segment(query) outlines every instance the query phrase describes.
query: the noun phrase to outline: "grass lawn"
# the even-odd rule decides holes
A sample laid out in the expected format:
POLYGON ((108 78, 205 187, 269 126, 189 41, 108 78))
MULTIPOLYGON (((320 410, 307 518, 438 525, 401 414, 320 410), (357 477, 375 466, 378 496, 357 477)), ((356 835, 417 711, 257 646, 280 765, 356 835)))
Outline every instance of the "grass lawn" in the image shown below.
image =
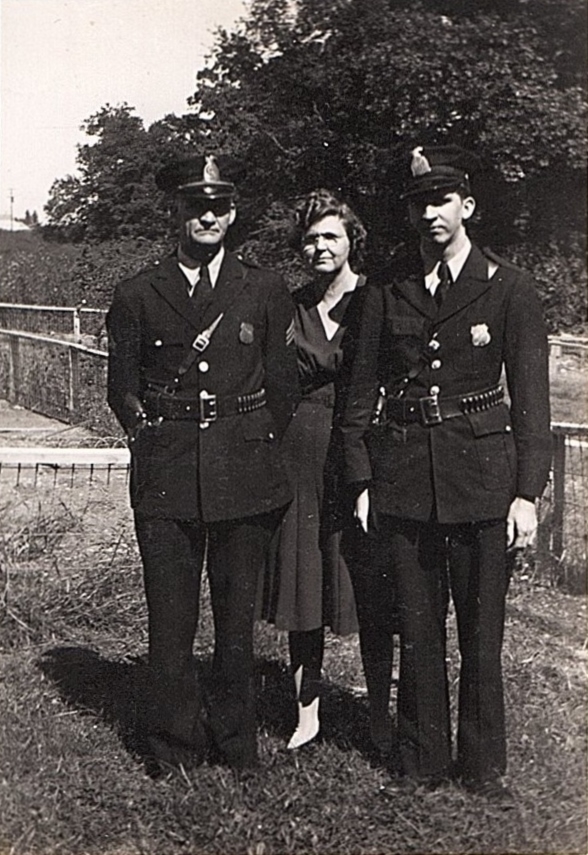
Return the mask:
POLYGON ((550 369, 550 388, 552 417, 553 421, 580 424, 588 424, 588 381, 587 362, 572 356, 568 356, 551 362, 550 369))
MULTIPOLYGON (((17 487, 12 473, 0 470, 0 786, 0 853, 18 855, 169 855, 209 853, 255 855, 399 855, 403 853, 587 853, 586 715, 588 654, 585 597, 571 596, 523 569, 516 573, 509 593, 504 658, 509 744, 508 783, 515 795, 515 807, 506 810, 449 785, 433 793, 419 790, 412 794, 395 789, 389 771, 371 755, 367 738, 367 703, 356 637, 327 639, 322 741, 299 752, 287 752, 284 746, 294 724, 294 702, 285 635, 261 625, 256 632, 261 773, 239 781, 229 769, 207 764, 193 771, 155 779, 148 775, 132 728, 143 678, 147 641, 146 611, 124 475, 114 474, 108 483, 98 474, 44 472, 35 481, 24 472, 17 487)), ((566 359, 551 367, 553 421, 588 422, 587 373, 575 360, 566 359)), ((211 655, 212 630, 207 591, 203 592, 203 618, 194 651, 204 678, 211 655)), ((51 444, 92 444, 94 440, 66 427, 51 444)), ((450 622, 449 666, 455 695, 458 665, 454 625, 450 622)), ((575 448, 573 461, 584 502, 584 450, 575 448)), ((38 434, 19 441, 38 443, 38 434)))
MULTIPOLYGON (((322 742, 296 753, 285 751, 285 740, 293 725, 294 705, 285 636, 261 625, 257 633, 261 773, 240 781, 228 769, 212 765, 157 780, 148 775, 134 739, 133 720, 146 654, 146 614, 124 478, 116 475, 108 487, 97 475, 91 485, 83 476, 54 481, 53 473, 43 473, 36 485, 4 482, 0 476, 0 562, 2 569, 0 636, 0 852, 19 854, 84 853, 163 855, 210 853, 373 855, 397 853, 586 853, 586 601, 516 575, 509 596, 504 659, 509 738, 509 783, 517 799, 509 811, 449 785, 433 793, 395 791, 390 773, 371 756, 367 742, 367 705, 356 637, 327 639, 322 742)), ((204 591, 203 621, 194 651, 204 674, 211 655, 211 620, 204 591)), ((458 676, 454 638, 449 644, 451 676, 458 676)))

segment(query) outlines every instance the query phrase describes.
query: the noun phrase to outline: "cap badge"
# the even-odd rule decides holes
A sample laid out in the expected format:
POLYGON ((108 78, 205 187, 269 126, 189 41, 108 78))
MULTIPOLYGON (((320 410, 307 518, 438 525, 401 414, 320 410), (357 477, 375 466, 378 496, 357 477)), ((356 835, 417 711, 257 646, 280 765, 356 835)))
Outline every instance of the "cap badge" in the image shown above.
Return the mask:
POLYGON ((215 159, 214 155, 206 155, 203 170, 203 181, 209 183, 220 182, 220 171, 215 159))
POLYGON ((420 146, 413 149, 411 153, 412 157, 410 166, 412 175, 415 178, 431 172, 431 167, 429 162, 423 154, 423 147, 420 146))

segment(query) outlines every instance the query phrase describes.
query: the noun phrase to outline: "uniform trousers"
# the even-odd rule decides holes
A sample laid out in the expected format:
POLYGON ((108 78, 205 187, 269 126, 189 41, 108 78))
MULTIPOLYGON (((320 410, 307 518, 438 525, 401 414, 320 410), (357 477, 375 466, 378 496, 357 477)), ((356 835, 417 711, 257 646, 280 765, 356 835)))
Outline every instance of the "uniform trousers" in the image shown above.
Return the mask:
POLYGON ((454 525, 410 520, 378 514, 379 548, 385 550, 394 569, 398 600, 401 641, 401 655, 398 694, 398 733, 401 767, 404 774, 417 778, 447 777, 453 772, 465 781, 487 781, 502 775, 506 768, 506 740, 501 658, 505 613, 505 603, 509 580, 506 558, 506 525, 504 520, 454 525), (448 679, 446 665, 446 623, 449 591, 455 607, 461 662, 459 684, 457 742, 457 765, 453 765, 448 679))
POLYGON ((193 644, 198 623, 201 575, 205 561, 209 581, 215 633, 215 642, 210 684, 206 700, 209 725, 213 740, 225 761, 236 769, 254 765, 257 757, 253 639, 255 597, 259 575, 268 545, 283 513, 282 509, 265 514, 208 524, 194 520, 186 521, 135 515, 136 532, 143 563, 149 622, 149 683, 145 725, 147 732, 202 754, 204 735, 202 724, 203 699, 193 659, 193 644))

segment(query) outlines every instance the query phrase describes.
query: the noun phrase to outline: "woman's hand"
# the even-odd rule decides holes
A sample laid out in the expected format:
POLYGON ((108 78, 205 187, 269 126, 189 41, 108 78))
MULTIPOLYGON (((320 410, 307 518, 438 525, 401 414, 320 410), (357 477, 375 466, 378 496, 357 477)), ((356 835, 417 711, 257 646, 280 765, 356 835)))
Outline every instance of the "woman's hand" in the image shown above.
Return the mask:
POLYGON ((355 504, 354 516, 359 522, 363 530, 367 534, 368 532, 368 521, 370 501, 369 498, 369 491, 366 487, 357 497, 355 504))

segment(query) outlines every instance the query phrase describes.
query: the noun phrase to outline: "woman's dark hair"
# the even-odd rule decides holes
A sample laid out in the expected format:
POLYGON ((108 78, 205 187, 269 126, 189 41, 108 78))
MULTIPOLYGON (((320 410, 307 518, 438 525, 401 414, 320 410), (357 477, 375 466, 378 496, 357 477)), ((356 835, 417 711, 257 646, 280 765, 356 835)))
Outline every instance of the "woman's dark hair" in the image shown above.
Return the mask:
POLYGON ((310 227, 320 220, 328 216, 336 216, 343 222, 350 244, 350 255, 349 260, 352 267, 361 265, 363 261, 363 255, 367 234, 366 230, 362 222, 349 205, 327 189, 321 188, 312 191, 299 201, 294 210, 294 222, 295 228, 292 243, 293 247, 299 249, 304 236, 310 227))

